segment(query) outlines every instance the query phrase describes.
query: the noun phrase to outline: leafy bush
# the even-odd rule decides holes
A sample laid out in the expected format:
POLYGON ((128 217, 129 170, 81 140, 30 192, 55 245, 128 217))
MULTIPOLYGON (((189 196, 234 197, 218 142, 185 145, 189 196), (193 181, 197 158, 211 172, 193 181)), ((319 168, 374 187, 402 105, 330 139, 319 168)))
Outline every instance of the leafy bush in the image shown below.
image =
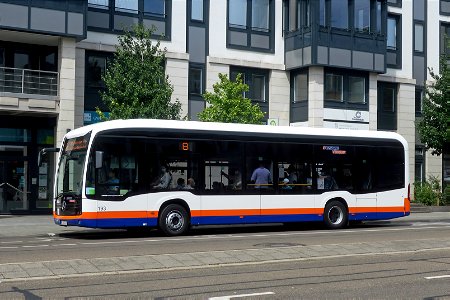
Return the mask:
POLYGON ((441 191, 440 180, 434 176, 430 176, 428 181, 422 182, 416 182, 414 185, 414 197, 415 201, 423 204, 428 206, 435 205, 439 206, 443 204, 443 195, 441 191))

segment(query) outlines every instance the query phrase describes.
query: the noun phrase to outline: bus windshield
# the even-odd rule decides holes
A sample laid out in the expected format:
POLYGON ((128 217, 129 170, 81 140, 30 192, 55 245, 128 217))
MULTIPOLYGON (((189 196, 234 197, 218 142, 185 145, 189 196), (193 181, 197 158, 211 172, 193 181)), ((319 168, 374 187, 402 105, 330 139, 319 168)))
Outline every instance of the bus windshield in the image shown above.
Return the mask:
POLYGON ((57 182, 57 195, 70 192, 81 197, 83 178, 83 170, 86 157, 88 144, 90 136, 90 133, 84 136, 66 140, 64 144, 64 148, 61 154, 58 171, 57 182))

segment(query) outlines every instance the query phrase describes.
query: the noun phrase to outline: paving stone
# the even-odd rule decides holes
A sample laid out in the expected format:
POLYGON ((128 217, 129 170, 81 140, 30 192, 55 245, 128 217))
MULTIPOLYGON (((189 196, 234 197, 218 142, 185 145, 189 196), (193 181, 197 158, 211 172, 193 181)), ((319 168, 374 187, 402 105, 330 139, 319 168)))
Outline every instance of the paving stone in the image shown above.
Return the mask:
POLYGON ((19 272, 6 272, 2 274, 2 275, 4 279, 13 279, 24 278, 28 278, 30 277, 29 274, 23 271, 19 272))

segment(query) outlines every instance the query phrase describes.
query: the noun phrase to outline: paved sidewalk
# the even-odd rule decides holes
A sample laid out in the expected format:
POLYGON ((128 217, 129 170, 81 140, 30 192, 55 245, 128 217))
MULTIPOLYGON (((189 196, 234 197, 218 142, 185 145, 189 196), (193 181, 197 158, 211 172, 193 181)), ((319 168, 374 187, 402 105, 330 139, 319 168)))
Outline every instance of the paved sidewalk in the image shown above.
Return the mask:
MULTIPOLYGON (((450 238, 445 239, 434 239, 407 241, 393 241, 365 243, 318 245, 236 250, 218 251, 136 256, 105 258, 83 259, 73 259, 54 261, 45 261, 29 263, 16 263, 0 264, 0 282, 48 278, 60 278, 65 277, 131 273, 164 270, 176 268, 186 269, 248 263, 264 263, 278 261, 301 260, 345 256, 383 254, 391 254, 408 251, 420 251, 438 249, 450 249, 450 238)), ((73 227, 67 228, 53 225, 51 216, 22 216, 20 217, 6 217, 0 218, 0 237, 50 233, 58 233, 89 229, 73 227)), ((390 222, 434 222, 445 221, 450 223, 450 213, 440 213, 414 214, 408 217, 389 221, 390 222)))

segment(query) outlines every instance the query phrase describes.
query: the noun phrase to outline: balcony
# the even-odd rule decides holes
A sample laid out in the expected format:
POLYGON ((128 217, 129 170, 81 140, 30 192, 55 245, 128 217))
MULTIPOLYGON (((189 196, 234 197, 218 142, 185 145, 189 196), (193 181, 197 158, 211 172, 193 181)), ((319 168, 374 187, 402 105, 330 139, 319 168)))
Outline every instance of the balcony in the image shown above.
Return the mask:
POLYGON ((51 96, 58 96, 58 72, 14 68, 0 67, 0 93, 12 93, 51 96))

